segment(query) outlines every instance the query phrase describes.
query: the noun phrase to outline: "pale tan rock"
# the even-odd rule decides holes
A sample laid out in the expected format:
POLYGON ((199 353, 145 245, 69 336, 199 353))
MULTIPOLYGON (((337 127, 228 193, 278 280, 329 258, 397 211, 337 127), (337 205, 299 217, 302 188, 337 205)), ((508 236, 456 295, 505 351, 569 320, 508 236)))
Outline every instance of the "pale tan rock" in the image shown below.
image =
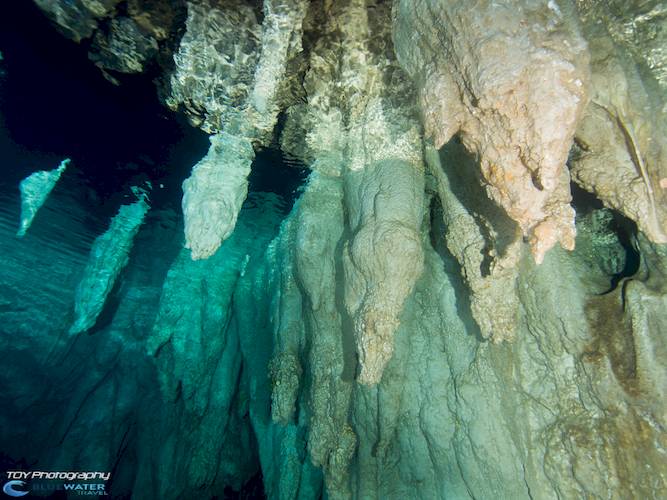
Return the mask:
POLYGON ((359 220, 352 228, 354 236, 346 245, 344 252, 345 286, 345 299, 347 310, 353 318, 360 366, 359 381, 364 384, 376 384, 380 381, 383 371, 393 352, 393 336, 400 322, 399 318, 405 299, 412 291, 415 283, 422 271, 423 254, 420 231, 423 208, 424 179, 422 167, 395 160, 385 160, 369 166, 357 175, 361 178, 348 181, 347 205, 359 213, 351 215, 359 220))
POLYGON ((541 262, 546 252, 558 241, 564 248, 572 249, 574 244, 574 212, 569 206, 568 174, 565 165, 577 122, 586 104, 587 65, 588 57, 584 40, 566 2, 526 1, 504 4, 489 1, 479 2, 472 9, 468 2, 435 0, 396 1, 394 17, 394 44, 400 62, 413 78, 418 88, 426 135, 439 148, 458 132, 468 149, 478 156, 484 184, 489 197, 502 207, 528 237, 535 260, 541 262))
POLYGON ((519 228, 502 220, 503 214, 483 213, 477 206, 466 207, 465 203, 471 204, 479 190, 466 190, 470 177, 450 179, 444 169, 465 170, 471 167, 461 151, 447 151, 447 162, 444 166, 437 151, 432 147, 427 147, 425 157, 429 170, 435 179, 435 186, 439 200, 442 205, 442 218, 447 231, 444 236, 447 247, 455 259, 459 262, 464 280, 469 289, 471 314, 479 327, 482 336, 496 342, 515 339, 518 327, 520 304, 516 288, 516 282, 519 274, 518 263, 522 255, 520 238, 515 237, 519 228), (494 225, 507 234, 499 235, 493 229, 494 225), (503 245, 503 239, 510 242, 503 245))

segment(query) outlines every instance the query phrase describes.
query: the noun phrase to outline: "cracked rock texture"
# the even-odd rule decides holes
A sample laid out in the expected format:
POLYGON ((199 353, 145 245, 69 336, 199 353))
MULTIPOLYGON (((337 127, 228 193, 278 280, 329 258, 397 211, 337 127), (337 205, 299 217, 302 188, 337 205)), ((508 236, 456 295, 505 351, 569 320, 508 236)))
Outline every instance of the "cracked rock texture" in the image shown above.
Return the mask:
POLYGON ((652 74, 663 92, 667 89, 667 31, 664 24, 667 19, 667 5, 659 0, 625 1, 614 0, 607 2, 602 2, 595 0, 577 0, 576 4, 581 14, 582 18, 589 22, 596 20, 601 21, 606 27, 611 37, 616 43, 625 47, 637 62, 640 70, 652 74))
POLYGON ((261 33, 256 11, 253 7, 242 2, 204 2, 188 2, 185 31, 174 59, 175 68, 170 77, 170 88, 166 103, 175 111, 181 105, 192 122, 209 133, 219 132, 237 108, 243 107, 248 96, 259 54, 261 33))
POLYGON ((91 36, 97 28, 100 21, 113 13, 116 6, 122 0, 80 0, 57 2, 50 0, 35 0, 35 2, 54 22, 58 28, 68 37, 78 42, 91 36))
MULTIPOLYGON (((0 416, 2 447, 14 460, 114 471, 114 492, 148 498, 220 497, 260 477, 267 497, 277 499, 459 499, 662 498, 667 490, 667 342, 667 278, 665 137, 664 12, 661 1, 523 0, 508 2, 441 0, 226 0, 102 2, 36 2, 69 35, 103 54, 101 68, 115 78, 144 52, 112 30, 129 22, 155 52, 134 68, 159 74, 161 98, 211 135, 211 148, 184 183, 183 214, 150 211, 136 236, 128 265, 92 335, 65 336, 75 310, 76 280, 86 265, 85 252, 54 253, 50 277, 63 285, 55 289, 40 284, 46 261, 28 239, 0 238, 0 252, 11 266, 0 266, 0 323, 9 331, 0 340, 7 368, 0 373, 7 404, 0 416), (274 147, 311 170, 293 202, 274 193, 247 191, 256 148, 274 147)), ((127 257, 127 231, 107 242, 127 257)), ((274 164, 276 184, 288 165, 274 164)))
POLYGON ((158 51, 158 46, 156 40, 150 36, 143 33, 139 25, 130 18, 120 18, 111 20, 105 34, 99 29, 95 34, 90 55, 92 61, 96 62, 103 68, 124 73, 140 73, 144 71, 148 62, 155 57, 158 51))
POLYGON ((105 77, 114 84, 121 83, 123 74, 140 73, 152 69, 154 63, 163 68, 171 67, 171 54, 179 36, 181 22, 185 15, 185 0, 72 0, 65 1, 35 0, 36 4, 51 20, 59 31, 72 40, 86 44, 89 48, 89 57, 102 71, 105 77))

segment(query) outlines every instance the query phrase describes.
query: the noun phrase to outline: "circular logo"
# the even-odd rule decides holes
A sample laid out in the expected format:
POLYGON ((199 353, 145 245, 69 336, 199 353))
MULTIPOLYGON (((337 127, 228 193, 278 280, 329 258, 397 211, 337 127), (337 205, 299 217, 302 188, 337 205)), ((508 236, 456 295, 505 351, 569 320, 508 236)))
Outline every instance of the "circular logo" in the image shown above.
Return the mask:
POLYGON ((23 481, 19 480, 13 480, 6 483, 3 488, 3 492, 8 495, 14 497, 19 497, 27 495, 29 491, 25 491, 14 489, 14 487, 23 487, 27 484, 23 481))

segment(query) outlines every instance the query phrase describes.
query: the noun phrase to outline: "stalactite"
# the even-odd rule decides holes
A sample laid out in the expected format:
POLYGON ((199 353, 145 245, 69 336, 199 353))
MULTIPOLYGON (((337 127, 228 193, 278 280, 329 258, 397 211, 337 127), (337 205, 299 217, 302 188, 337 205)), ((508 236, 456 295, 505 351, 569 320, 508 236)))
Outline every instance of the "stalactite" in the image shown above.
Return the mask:
POLYGON ((587 102, 586 88, 588 83, 586 45, 567 2, 515 2, 512 6, 489 1, 477 3, 473 9, 465 2, 445 2, 440 0, 406 1, 396 3, 394 40, 398 58, 418 86, 426 135, 438 149, 458 133, 466 147, 479 157, 482 176, 488 195, 516 221, 529 241, 536 262, 541 262, 546 252, 557 243, 570 250, 574 247, 574 212, 570 206, 569 175, 565 165, 577 122, 587 102))
POLYGON ((17 237, 24 237, 38 211, 44 203, 69 163, 70 159, 64 159, 56 169, 49 171, 41 171, 35 172, 21 181, 20 185, 21 199, 21 217, 19 230, 17 232, 17 237))
MULTIPOLYGON (((237 489, 256 471, 257 451, 246 408, 237 406, 246 389, 243 385, 243 353, 240 346, 242 336, 248 333, 237 328, 236 306, 244 279, 247 267, 257 265, 280 220, 281 200, 271 192, 251 195, 251 205, 242 212, 237 229, 223 248, 208 259, 193 261, 185 248, 179 253, 168 272, 163 288, 154 325, 147 337, 147 351, 159 368, 159 391, 171 409, 165 418, 173 420, 173 424, 165 427, 160 438, 172 445, 172 454, 163 455, 157 449, 152 459, 168 470, 186 470, 189 479, 176 490, 165 476, 158 484, 158 495, 167 498, 181 498, 202 484, 213 490, 230 485, 237 489)), ((254 296, 241 303, 247 307, 252 299, 263 305, 259 289, 254 296)))
POLYGON ((119 275, 128 262, 134 239, 149 209, 148 198, 145 193, 137 191, 138 195, 138 200, 132 204, 122 206, 112 220, 108 230, 95 240, 91 249, 88 262, 76 291, 75 302, 75 319, 68 332, 72 335, 87 331, 94 325, 119 275))
POLYGON ((447 230, 445 238, 448 249, 461 266, 464 280, 470 290, 470 305, 472 315, 479 327, 482 336, 495 342, 514 339, 518 328, 520 302, 516 290, 516 283, 518 276, 518 262, 521 255, 521 240, 515 236, 519 229, 498 214, 485 214, 478 205, 485 202, 476 197, 480 192, 469 188, 476 180, 468 176, 459 177, 445 172, 472 168, 461 151, 446 151, 447 165, 443 165, 439 153, 431 146, 426 149, 426 160, 434 177, 439 201, 442 205, 442 219, 447 230), (501 228, 508 243, 502 244, 498 237, 488 230, 494 226, 501 228), (476 207, 474 200, 479 200, 476 207))
POLYGON ((585 189, 593 193, 608 206, 619 211, 637 223, 639 227, 654 243, 667 243, 667 193, 660 185, 660 179, 667 177, 667 122, 662 114, 645 113, 647 109, 660 107, 659 99, 644 82, 635 63, 623 48, 615 44, 604 26, 591 19, 586 26, 592 60, 593 94, 589 105, 577 129, 576 135, 577 145, 571 162, 573 179, 585 189))
POLYGON ((185 221, 186 247, 191 248, 193 260, 210 257, 234 229, 241 205, 247 194, 247 178, 254 155, 252 147, 253 142, 265 143, 269 140, 279 112, 276 101, 279 85, 284 76, 290 49, 300 51, 300 43, 293 43, 300 38, 301 26, 306 9, 306 2, 302 0, 265 0, 261 42, 261 51, 252 82, 247 85, 247 100, 241 104, 241 109, 232 110, 223 104, 223 114, 214 126, 222 130, 217 137, 212 138, 212 149, 206 159, 196 165, 190 178, 184 182, 183 210, 185 221), (228 113, 229 117, 225 118, 224 113, 228 113))
POLYGON ((404 301, 410 294, 422 271, 423 252, 420 234, 420 227, 423 215, 423 172, 420 165, 416 167, 406 162, 393 159, 387 159, 368 166, 356 175, 348 173, 348 205, 352 222, 351 232, 355 235, 346 245, 344 251, 345 281, 345 301, 348 312, 353 319, 360 366, 359 382, 367 384, 376 384, 380 381, 383 371, 393 352, 393 336, 398 327, 404 301))
POLYGON ((211 137, 211 146, 208 153, 193 169, 190 177, 183 182, 184 195, 182 203, 185 226, 185 247, 191 250, 192 260, 203 259, 212 256, 224 240, 230 236, 235 227, 237 218, 248 191, 248 177, 254 153, 251 143, 247 139, 224 132, 211 137))

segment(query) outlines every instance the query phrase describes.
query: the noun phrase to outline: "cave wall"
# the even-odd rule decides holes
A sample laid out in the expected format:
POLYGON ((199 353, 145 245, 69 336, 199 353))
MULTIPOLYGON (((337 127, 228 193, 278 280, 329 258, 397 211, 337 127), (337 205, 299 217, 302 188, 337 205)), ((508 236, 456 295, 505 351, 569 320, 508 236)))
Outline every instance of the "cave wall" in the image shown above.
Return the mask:
MULTIPOLYGON (((73 318, 64 317, 45 330, 29 313, 10 318, 19 342, 2 341, 2 352, 19 351, 43 377, 57 376, 36 398, 24 399, 38 382, 12 384, 13 403, 2 416, 6 428, 30 412, 64 410, 36 428, 15 431, 30 438, 7 446, 8 454, 65 466, 113 469, 115 488, 154 498, 214 497, 229 486, 237 490, 259 471, 269 498, 658 498, 666 488, 666 290, 665 137, 664 61, 661 2, 621 3, 520 0, 507 4, 445 0, 297 0, 150 2, 75 2, 36 2, 68 37, 90 45, 91 58, 115 81, 122 82, 122 73, 146 71, 159 76, 160 96, 212 136, 211 149, 184 184, 184 218, 153 214, 141 230, 128 264, 130 278, 137 252, 159 261, 164 238, 186 242, 161 279, 125 279, 111 323, 97 326, 93 335, 64 336, 73 318), (272 194, 249 192, 247 184, 255 151, 271 145, 308 166, 310 173, 289 213, 272 194), (149 223, 153 216, 170 220, 159 229, 149 223), (66 398, 56 390, 64 382, 71 388, 66 398), (120 42, 135 32, 131 49, 120 42), (591 196, 572 199, 581 188, 591 196)), ((66 277, 57 308, 51 294, 40 300, 53 312, 74 309, 76 279, 83 261, 57 268, 66 277)))

